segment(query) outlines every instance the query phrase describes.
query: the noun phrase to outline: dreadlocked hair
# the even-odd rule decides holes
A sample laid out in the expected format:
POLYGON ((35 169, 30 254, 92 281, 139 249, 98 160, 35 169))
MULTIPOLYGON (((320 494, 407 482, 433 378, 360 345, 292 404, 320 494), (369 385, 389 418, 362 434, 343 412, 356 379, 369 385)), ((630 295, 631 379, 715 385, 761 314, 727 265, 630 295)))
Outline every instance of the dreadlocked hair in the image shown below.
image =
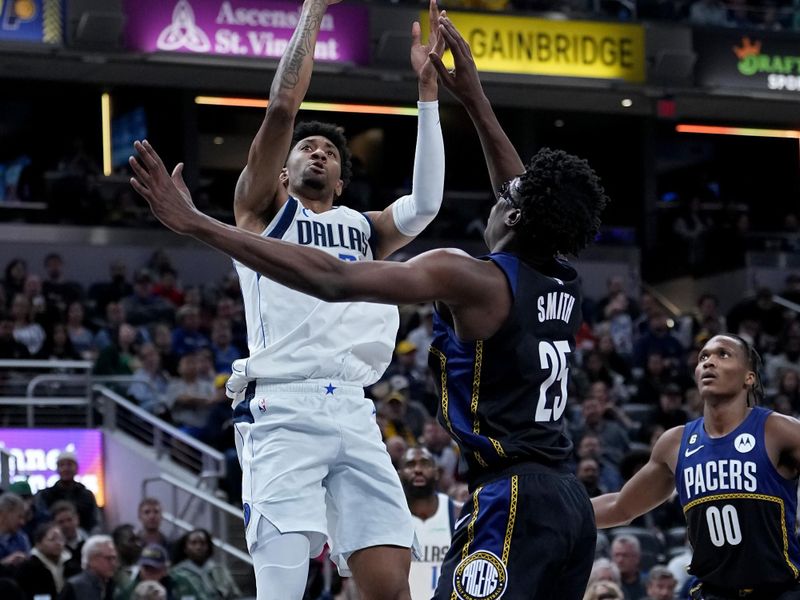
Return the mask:
POLYGON ((318 136, 328 139, 338 150, 340 157, 341 174, 340 177, 343 182, 344 188, 348 185, 352 175, 352 168, 351 155, 345 135, 343 127, 329 123, 325 123, 318 121, 306 121, 298 124, 295 128, 290 148, 290 152, 299 141, 309 137, 318 136))
POLYGON ((515 198, 521 210, 520 239, 522 246, 536 253, 576 255, 594 239, 600 228, 600 215, 609 201, 596 173, 585 160, 563 151, 543 148, 533 156, 515 188, 515 198))
POLYGON ((725 333, 724 336, 735 340, 744 348, 747 358, 749 368, 754 372, 755 376, 754 384, 748 388, 747 397, 747 406, 749 407, 757 405, 761 403, 765 396, 765 392, 761 375, 763 364, 762 358, 753 345, 743 338, 735 334, 725 333))

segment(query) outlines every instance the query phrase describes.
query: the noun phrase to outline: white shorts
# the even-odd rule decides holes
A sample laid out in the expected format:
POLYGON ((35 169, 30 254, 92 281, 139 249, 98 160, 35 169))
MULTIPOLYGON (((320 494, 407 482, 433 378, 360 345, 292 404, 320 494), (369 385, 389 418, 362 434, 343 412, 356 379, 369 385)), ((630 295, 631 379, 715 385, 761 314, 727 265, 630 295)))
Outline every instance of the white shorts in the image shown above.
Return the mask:
POLYGON ((277 384, 258 383, 249 405, 249 417, 243 407, 235 412, 241 417, 236 424, 236 443, 243 472, 242 497, 244 505, 248 548, 254 547, 259 516, 268 519, 281 533, 306 532, 310 534, 312 556, 318 555, 327 536, 331 547, 331 557, 344 577, 350 575, 346 560, 355 551, 376 545, 390 545, 410 548, 416 546, 413 524, 399 478, 382 441, 373 402, 365 397, 361 387, 337 383, 311 381, 303 383, 277 384), (252 418, 252 423, 241 421, 242 414, 247 419, 252 418))

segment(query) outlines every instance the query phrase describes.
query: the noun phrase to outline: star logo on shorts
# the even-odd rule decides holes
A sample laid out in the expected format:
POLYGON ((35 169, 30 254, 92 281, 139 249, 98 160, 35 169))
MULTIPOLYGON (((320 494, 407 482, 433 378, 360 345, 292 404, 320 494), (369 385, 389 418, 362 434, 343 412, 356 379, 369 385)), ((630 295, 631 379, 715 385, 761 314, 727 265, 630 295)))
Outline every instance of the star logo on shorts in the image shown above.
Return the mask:
POLYGON ((333 395, 336 388, 330 382, 326 387, 325 385, 326 395, 330 394, 333 395))

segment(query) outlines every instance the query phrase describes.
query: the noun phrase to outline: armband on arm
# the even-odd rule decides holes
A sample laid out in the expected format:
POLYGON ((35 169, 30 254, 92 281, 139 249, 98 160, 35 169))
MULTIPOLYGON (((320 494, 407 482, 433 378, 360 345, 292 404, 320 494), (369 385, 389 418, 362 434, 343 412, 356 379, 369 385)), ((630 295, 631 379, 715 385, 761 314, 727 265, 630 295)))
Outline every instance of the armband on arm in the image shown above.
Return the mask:
POLYGON ((417 144, 411 194, 400 198, 393 204, 392 211, 394 223, 399 232, 408 237, 416 237, 434 220, 441 206, 444 186, 444 147, 437 100, 430 102, 418 102, 419 111, 417 144))

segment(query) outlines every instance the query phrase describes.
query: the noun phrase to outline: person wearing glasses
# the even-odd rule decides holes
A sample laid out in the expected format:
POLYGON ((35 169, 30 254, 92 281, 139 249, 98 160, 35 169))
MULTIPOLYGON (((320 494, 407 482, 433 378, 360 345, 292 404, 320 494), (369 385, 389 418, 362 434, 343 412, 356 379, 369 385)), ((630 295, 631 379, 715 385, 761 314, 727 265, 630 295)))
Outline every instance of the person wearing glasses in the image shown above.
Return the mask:
POLYGON ((117 568, 118 560, 117 552, 111 537, 107 535, 95 535, 88 538, 82 547, 82 564, 83 572, 67 580, 57 600, 111 600, 114 596, 114 588, 113 577, 117 568))

